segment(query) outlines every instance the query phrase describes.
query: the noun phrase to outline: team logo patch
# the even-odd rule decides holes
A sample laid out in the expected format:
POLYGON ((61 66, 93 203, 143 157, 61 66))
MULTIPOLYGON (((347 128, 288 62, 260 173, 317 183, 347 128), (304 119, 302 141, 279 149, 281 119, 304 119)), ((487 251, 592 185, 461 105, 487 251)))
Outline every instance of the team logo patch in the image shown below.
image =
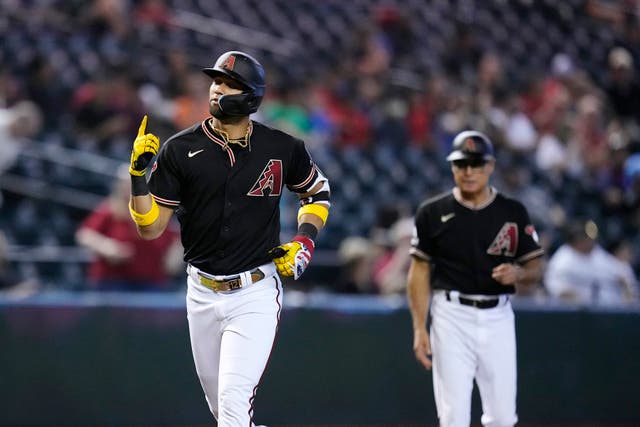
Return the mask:
POLYGON ((486 252, 491 255, 507 256, 514 257, 516 254, 516 250, 518 246, 518 231, 517 224, 512 222, 506 222, 502 227, 486 252))
POLYGON ((231 55, 221 64, 221 68, 223 68, 231 71, 234 69, 235 61, 235 56, 231 55))
POLYGON ((536 231, 534 226, 530 224, 525 227, 525 233, 531 236, 535 242, 539 244, 539 237, 536 231))
POLYGON ((251 189, 247 194, 250 196, 280 196, 282 187, 282 160, 270 159, 260 176, 251 189))

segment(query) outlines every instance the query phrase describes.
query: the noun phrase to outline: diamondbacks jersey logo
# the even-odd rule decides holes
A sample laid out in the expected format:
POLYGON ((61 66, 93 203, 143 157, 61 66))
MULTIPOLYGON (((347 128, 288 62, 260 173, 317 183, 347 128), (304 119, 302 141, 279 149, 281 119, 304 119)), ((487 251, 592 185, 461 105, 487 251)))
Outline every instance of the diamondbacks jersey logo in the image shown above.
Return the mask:
POLYGON ((486 252, 491 255, 509 256, 514 257, 518 246, 518 231, 517 224, 513 222, 506 222, 502 227, 497 235, 486 252))
POLYGON ((259 177, 247 195, 252 196, 280 196, 282 187, 282 164, 281 160, 274 159, 270 159, 259 177))
POLYGON ((223 68, 232 71, 234 67, 235 63, 235 56, 231 55, 221 64, 221 68, 223 68))

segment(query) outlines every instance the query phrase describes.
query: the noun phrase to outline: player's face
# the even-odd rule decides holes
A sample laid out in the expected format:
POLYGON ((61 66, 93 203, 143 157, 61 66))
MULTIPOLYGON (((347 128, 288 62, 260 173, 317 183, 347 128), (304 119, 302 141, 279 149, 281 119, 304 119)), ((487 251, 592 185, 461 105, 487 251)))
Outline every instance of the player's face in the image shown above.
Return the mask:
POLYGON ((452 168, 455 184, 463 194, 474 195, 482 193, 488 185, 490 177, 494 169, 494 162, 478 160, 463 159, 452 162, 452 168))
POLYGON ((225 116, 220 109, 218 102, 219 98, 224 95, 231 95, 243 93, 243 88, 241 84, 230 78, 224 75, 217 75, 213 80, 209 90, 209 110, 212 115, 217 118, 225 118, 225 116))

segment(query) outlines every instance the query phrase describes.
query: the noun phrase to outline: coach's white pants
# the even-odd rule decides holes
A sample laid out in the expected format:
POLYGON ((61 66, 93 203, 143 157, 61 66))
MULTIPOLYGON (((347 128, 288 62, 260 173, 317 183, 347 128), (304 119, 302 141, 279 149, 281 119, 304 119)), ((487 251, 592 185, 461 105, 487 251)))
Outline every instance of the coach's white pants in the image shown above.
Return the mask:
POLYGON ((195 282, 192 278, 188 276, 187 311, 191 344, 196 370, 210 409, 217 421, 219 427, 253 426, 253 402, 260 379, 265 369, 272 350, 279 321, 282 302, 282 287, 280 279, 274 269, 274 274, 268 275, 262 280, 247 287, 230 293, 217 293, 195 282))
POLYGON ((441 427, 469 427, 471 419, 471 402, 474 377, 478 386, 482 402, 482 425, 489 427, 511 427, 517 422, 516 405, 517 372, 516 363, 516 344, 514 315, 510 302, 503 296, 499 305, 495 308, 483 309, 462 305, 457 302, 447 300, 444 292, 436 291, 432 297, 430 339, 433 362, 433 382, 436 405, 441 427))

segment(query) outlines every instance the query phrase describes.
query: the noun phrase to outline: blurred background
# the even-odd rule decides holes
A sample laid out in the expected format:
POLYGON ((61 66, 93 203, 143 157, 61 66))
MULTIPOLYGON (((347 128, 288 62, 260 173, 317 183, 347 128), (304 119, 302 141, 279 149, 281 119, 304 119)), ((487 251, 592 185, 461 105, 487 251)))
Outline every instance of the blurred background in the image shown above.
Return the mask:
MULTIPOLYGON (((0 5, 0 338, 3 348, 0 357, 0 407, 18 408, 0 415, 0 425, 204 425, 210 422, 192 370, 183 312, 185 280, 177 227, 152 243, 137 240, 126 210, 127 178, 122 175, 141 116, 149 114, 148 130, 164 139, 206 117, 209 80, 201 71, 226 50, 243 50, 257 57, 267 70, 267 95, 254 119, 285 130, 303 139, 332 184, 332 208, 328 225, 319 238, 313 262, 300 282, 288 282, 281 336, 257 409, 272 424, 435 424, 430 378, 414 363, 404 290, 413 212, 421 201, 454 186, 446 156, 453 135, 470 127, 489 134, 497 150, 497 165, 492 184, 526 204, 547 256, 544 278, 533 293, 514 297, 519 322, 521 419, 548 425, 640 425, 636 395, 640 338, 637 276, 640 271, 640 4, 634 0, 349 0, 1 0, 0 5), (140 392, 160 387, 164 397, 141 401, 140 392), (328 359, 334 363, 310 374, 309 368, 328 359), (348 385, 327 380, 356 376, 348 385), (320 335, 326 346, 308 346, 320 335), (146 358, 150 350, 159 356, 153 363, 146 358), (315 390, 303 399, 296 390, 315 390), (41 413, 25 410, 43 403, 41 413), (172 410, 157 402, 173 402, 172 410)), ((296 200, 288 194, 282 202, 282 240, 295 234, 296 200)))

